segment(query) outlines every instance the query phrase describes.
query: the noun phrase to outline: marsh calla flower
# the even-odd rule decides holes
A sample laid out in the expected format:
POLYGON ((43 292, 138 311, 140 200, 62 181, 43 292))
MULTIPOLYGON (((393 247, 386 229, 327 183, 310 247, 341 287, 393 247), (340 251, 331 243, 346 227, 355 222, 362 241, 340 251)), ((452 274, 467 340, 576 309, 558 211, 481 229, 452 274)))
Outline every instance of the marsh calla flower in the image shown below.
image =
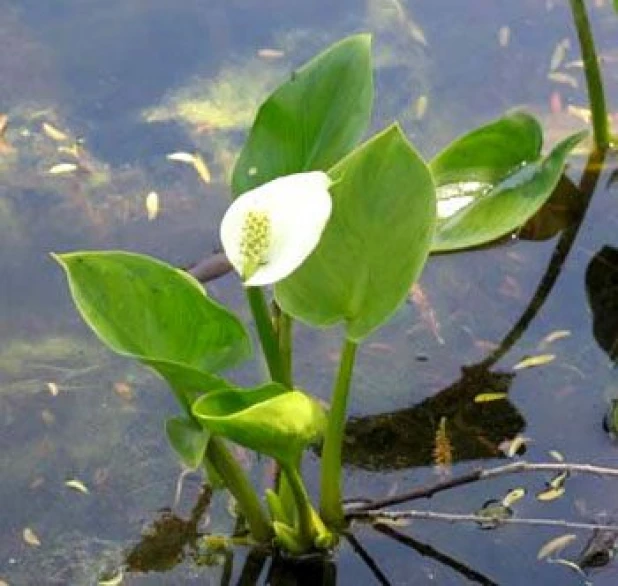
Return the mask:
POLYGON ((221 223, 220 236, 227 257, 247 286, 259 286, 281 281, 302 264, 317 245, 331 213, 332 203, 328 189, 332 182, 327 174, 319 171, 314 171, 279 177, 239 196, 228 209, 221 223))

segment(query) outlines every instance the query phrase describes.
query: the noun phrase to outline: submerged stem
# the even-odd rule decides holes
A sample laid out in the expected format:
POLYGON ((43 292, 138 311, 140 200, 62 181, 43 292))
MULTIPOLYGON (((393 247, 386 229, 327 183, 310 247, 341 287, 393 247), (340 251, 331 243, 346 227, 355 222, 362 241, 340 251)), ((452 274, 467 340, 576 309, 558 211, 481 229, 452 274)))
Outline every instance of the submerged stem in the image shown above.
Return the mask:
POLYGON ((347 408, 347 402, 357 347, 357 343, 347 339, 344 343, 336 382, 332 398, 332 403, 329 416, 322 454, 321 481, 321 500, 320 504, 321 516, 328 525, 336 527, 342 526, 344 522, 344 513, 342 503, 342 450, 347 408))
POLYGON ((580 45, 586 79, 593 126, 594 139, 597 149, 604 150, 610 146, 610 134, 607 109, 604 92, 602 79, 590 24, 586 10, 584 0, 569 0, 580 45))
POLYGON ((257 495, 243 469, 229 452, 221 439, 217 437, 211 437, 208 444, 207 456, 225 483, 226 487, 235 498, 247 520, 252 536, 259 542, 267 542, 272 536, 272 527, 257 495))

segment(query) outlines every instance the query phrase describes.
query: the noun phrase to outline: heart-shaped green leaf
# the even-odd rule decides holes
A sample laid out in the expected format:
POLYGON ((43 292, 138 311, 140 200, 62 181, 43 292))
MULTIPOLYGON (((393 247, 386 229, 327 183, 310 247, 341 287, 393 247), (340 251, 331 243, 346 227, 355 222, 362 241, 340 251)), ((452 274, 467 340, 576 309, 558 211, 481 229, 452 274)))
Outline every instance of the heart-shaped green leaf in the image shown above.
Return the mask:
MULTIPOLYGON (((490 188, 486 194, 476 197, 465 207, 437 225, 432 252, 442 252, 475 247, 497 239, 514 231, 534 215, 551 195, 562 174, 566 159, 572 149, 588 134, 584 131, 571 136, 560 143, 544 158, 525 164, 490 188)), ((438 187, 438 192, 453 186, 443 186, 438 187)))
POLYGON ((247 140, 233 171, 232 192, 236 196, 277 177, 303 171, 328 169, 352 149, 364 133, 370 119, 373 99, 373 85, 369 35, 363 34, 350 37, 336 43, 292 74, 291 79, 282 84, 261 106, 247 140))
POLYGON ((250 390, 228 390, 214 391, 203 396, 194 403, 192 410, 193 414, 211 433, 223 436, 239 444, 272 457, 286 465, 294 466, 306 446, 319 438, 325 428, 326 418, 324 411, 318 403, 303 392, 296 390, 289 391, 280 384, 270 383, 261 387, 250 390))
POLYGON ((193 420, 182 417, 174 417, 166 419, 165 428, 169 443, 185 465, 191 469, 197 469, 203 462, 209 438, 209 432, 202 427, 196 424, 193 420))
POLYGON ((480 127, 458 138, 450 144, 430 162, 430 168, 437 186, 465 182, 476 182, 493 185, 497 183, 524 164, 537 160, 540 156, 543 138, 541 126, 533 116, 523 112, 515 112, 480 127))
POLYGON ((356 149, 329 172, 334 181, 331 191, 333 199, 333 211, 317 248, 291 276, 276 285, 275 292, 278 302, 287 313, 312 325, 323 326, 345 321, 348 339, 359 341, 385 321, 404 300, 411 285, 419 275, 425 263, 433 235, 435 216, 434 186, 428 168, 406 139, 397 125, 393 125, 356 149))
POLYGON ((241 322, 223 307, 207 297, 201 285, 187 274, 153 258, 137 254, 113 251, 97 251, 72 253, 54 256, 66 271, 74 301, 83 318, 105 344, 119 354, 137 359, 153 368, 168 381, 184 404, 190 403, 195 395, 206 390, 228 386, 223 380, 209 373, 232 366, 248 356, 251 350, 249 338, 241 322))

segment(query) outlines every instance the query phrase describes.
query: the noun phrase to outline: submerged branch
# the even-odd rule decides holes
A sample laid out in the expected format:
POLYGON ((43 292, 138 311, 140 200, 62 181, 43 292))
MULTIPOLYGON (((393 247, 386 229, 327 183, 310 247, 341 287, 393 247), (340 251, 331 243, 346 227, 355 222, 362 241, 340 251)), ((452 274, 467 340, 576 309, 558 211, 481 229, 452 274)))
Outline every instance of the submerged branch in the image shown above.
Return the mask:
POLYGON ((436 493, 474 482, 486 480, 506 475, 520 473, 557 472, 565 472, 591 474, 606 477, 613 477, 618 478, 618 468, 603 467, 594 465, 562 462, 533 463, 518 461, 506 465, 488 469, 480 468, 456 477, 427 486, 418 488, 388 498, 373 500, 361 499, 353 499, 355 503, 360 501, 364 504, 347 506, 346 519, 365 518, 367 512, 377 512, 387 507, 424 498, 430 498, 436 493))

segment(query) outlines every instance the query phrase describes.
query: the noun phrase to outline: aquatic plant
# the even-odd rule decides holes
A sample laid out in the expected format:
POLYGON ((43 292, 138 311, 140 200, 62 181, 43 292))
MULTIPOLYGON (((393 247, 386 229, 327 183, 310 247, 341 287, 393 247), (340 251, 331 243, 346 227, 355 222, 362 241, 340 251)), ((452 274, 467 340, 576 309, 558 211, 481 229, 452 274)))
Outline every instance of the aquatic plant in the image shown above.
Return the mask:
POLYGON ((137 359, 167 380, 184 413, 165 422, 168 440, 182 461, 191 468, 203 467, 233 494, 246 520, 252 538, 258 542, 271 542, 292 555, 333 548, 346 521, 342 504, 342 447, 347 406, 358 345, 395 313, 420 275, 429 255, 477 246, 512 233, 539 209, 558 183, 568 154, 586 133, 568 137, 545 156, 541 155, 542 133, 537 120, 522 112, 511 113, 456 140, 428 164, 394 123, 359 145, 372 113, 373 87, 370 36, 357 35, 338 42, 294 72, 262 103, 234 169, 231 185, 234 200, 223 220, 220 233, 229 259, 241 276, 271 379, 254 388, 244 388, 220 374, 251 356, 249 332, 237 316, 207 295, 200 283, 184 272, 147 256, 116 251, 78 252, 54 256, 66 271, 75 304, 90 327, 114 352, 137 359), (328 411, 307 390, 298 388, 293 381, 292 320, 317 328, 343 327, 342 351, 328 411), (277 461, 279 476, 265 496, 267 509, 223 440, 233 441, 277 461), (322 457, 319 507, 315 509, 301 475, 303 451, 320 442, 322 457), (456 204, 437 219, 437 202, 456 204), (272 295, 260 286, 273 284, 272 295))

